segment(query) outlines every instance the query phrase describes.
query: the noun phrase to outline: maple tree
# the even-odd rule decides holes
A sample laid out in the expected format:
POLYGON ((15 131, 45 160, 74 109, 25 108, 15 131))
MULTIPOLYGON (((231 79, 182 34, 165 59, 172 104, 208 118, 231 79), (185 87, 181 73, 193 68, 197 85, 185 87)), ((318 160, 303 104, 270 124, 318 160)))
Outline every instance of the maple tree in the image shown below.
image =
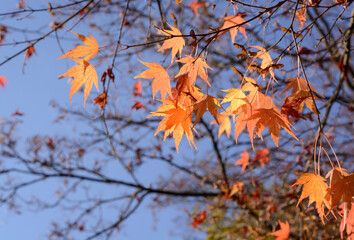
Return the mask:
MULTIPOLYGON (((0 66, 4 66, 20 54, 24 55, 23 69, 30 66, 33 58, 40 58, 43 53, 38 43, 55 36, 60 50, 57 61, 74 64, 55 77, 71 80, 67 98, 71 105, 62 102, 51 104, 59 110, 59 117, 54 121, 64 125, 70 115, 85 129, 78 140, 74 134, 67 136, 36 135, 23 142, 26 150, 20 149, 16 129, 23 114, 16 109, 12 115, 2 121, 0 130, 1 162, 0 176, 7 180, 6 186, 0 189, 0 203, 16 212, 22 199, 18 191, 52 179, 60 179, 55 204, 35 197, 37 209, 61 206, 78 211, 68 214, 67 221, 52 220, 48 238, 66 239, 71 237, 93 239, 104 237, 108 239, 120 234, 121 225, 145 202, 155 207, 184 203, 179 209, 189 235, 203 236, 207 239, 294 239, 353 237, 354 182, 352 144, 353 81, 354 73, 351 58, 351 38, 354 27, 354 12, 351 1, 328 0, 318 1, 238 1, 178 0, 168 3, 159 0, 146 2, 105 0, 89 0, 61 2, 52 0, 46 7, 35 7, 23 0, 14 11, 0 14, 3 18, 23 17, 24 21, 32 21, 23 14, 46 12, 52 20, 46 33, 32 31, 33 39, 11 41, 12 30, 27 33, 26 28, 13 27, 9 24, 0 24, 0 48, 25 44, 26 47, 1 59, 0 66), (118 211, 114 216, 108 214, 111 205, 118 211), (61 44, 74 35, 71 44, 61 44), (77 104, 82 89, 84 101, 77 104), (20 164, 15 166, 6 159, 12 159, 20 164), (77 188, 85 194, 76 195, 77 188), (91 91, 94 84, 98 92, 91 91)), ((0 85, 5 89, 5 83, 14 81, 1 72, 0 85)))

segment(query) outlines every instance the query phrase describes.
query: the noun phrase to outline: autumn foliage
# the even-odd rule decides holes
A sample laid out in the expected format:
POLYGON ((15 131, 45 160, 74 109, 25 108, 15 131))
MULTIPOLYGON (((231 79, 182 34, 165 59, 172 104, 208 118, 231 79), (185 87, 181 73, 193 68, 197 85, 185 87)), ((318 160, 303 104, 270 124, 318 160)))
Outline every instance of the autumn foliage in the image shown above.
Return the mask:
MULTIPOLYGON (((194 1, 186 3, 176 0, 171 16, 165 21, 165 14, 161 12, 162 27, 152 28, 154 38, 141 43, 121 43, 122 28, 135 27, 127 19, 122 18, 118 42, 105 46, 102 37, 97 34, 71 32, 79 39, 78 45, 62 55, 59 59, 68 59, 74 65, 58 78, 72 78, 69 96, 70 102, 83 86, 84 107, 88 107, 93 85, 104 90, 92 99, 99 107, 99 118, 103 119, 103 137, 109 141, 109 156, 116 158, 126 172, 131 175, 134 183, 121 182, 117 183, 138 189, 133 198, 138 202, 144 195, 140 193, 203 198, 191 212, 185 210, 193 228, 206 233, 208 239, 276 239, 283 240, 311 235, 310 224, 322 229, 312 233, 324 238, 331 235, 354 238, 354 178, 352 156, 335 143, 333 135, 338 134, 338 139, 349 144, 336 130, 336 122, 331 122, 331 129, 326 128, 332 105, 337 99, 347 108, 340 106, 335 112, 348 111, 350 90, 338 98, 344 81, 350 82, 350 37, 353 32, 353 16, 350 1, 314 1, 277 1, 273 3, 232 1, 226 5, 233 10, 220 14, 223 3, 215 4, 211 1, 194 1), (109 125, 110 120, 124 121, 125 116, 115 113, 110 106, 114 101, 112 86, 118 89, 124 86, 121 81, 129 81, 131 99, 125 96, 131 114, 125 125, 147 126, 159 143, 154 145, 150 142, 141 146, 136 139, 135 145, 122 139, 115 141, 112 132, 119 131, 120 123, 109 125), (137 179, 133 170, 149 158, 159 158, 183 173, 161 188, 144 187, 137 179), (322 7, 330 11, 342 11, 349 16, 346 22, 347 31, 343 26, 337 28, 342 34, 333 33, 327 28, 331 37, 341 39, 341 50, 337 54, 323 33, 315 19, 311 14, 322 7), (113 66, 121 64, 114 59, 129 50, 150 46, 154 57, 148 54, 132 55, 130 64, 134 65, 128 79, 115 81, 114 72, 121 72, 126 69, 113 66), (198 22, 200 18, 215 15, 217 25, 205 27, 206 21, 199 25, 189 25, 178 17, 178 11, 187 11, 198 22), (172 158, 182 158, 190 151, 197 156, 199 151, 215 153, 193 165, 193 170, 172 158), (121 151, 131 151, 135 161, 126 164, 115 146, 121 144, 121 151), (325 74, 339 78, 337 87, 317 80, 325 74), (253 30, 259 26, 273 30, 272 40, 265 34, 260 34, 253 30), (163 150, 172 137, 176 152, 163 150), (134 114, 143 113, 142 121, 134 122, 134 114), (188 181, 197 181, 193 189, 188 188, 188 181), (315 44, 320 49, 315 55, 312 48, 315 44), (184 136, 192 150, 186 148, 183 140, 184 136), (211 144, 205 145, 205 136, 209 136, 211 144), (318 56, 331 52, 328 58, 318 56), (285 24, 277 20, 273 22, 277 18, 286 20, 285 24), (112 58, 111 65, 102 68, 112 58), (322 76, 316 74, 321 69, 322 76)), ((108 182, 97 167, 92 174, 108 182)), ((26 60, 31 57, 35 49, 31 45, 27 50, 26 60)), ((8 79, 1 76, 0 84, 3 88, 8 79)), ((350 124, 350 116, 346 121, 343 125, 350 124)), ((109 5, 112 1, 102 1, 109 5)), ((55 143, 51 143, 53 152, 55 143)))

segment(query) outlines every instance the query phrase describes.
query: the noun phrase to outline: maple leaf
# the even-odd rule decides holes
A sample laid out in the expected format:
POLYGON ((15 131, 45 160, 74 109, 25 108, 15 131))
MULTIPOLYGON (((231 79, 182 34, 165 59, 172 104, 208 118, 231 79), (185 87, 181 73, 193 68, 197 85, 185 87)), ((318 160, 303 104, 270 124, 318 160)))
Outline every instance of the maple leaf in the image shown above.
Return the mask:
POLYGON ((193 134, 191 129, 192 125, 192 118, 190 113, 180 104, 174 101, 169 100, 165 100, 161 106, 159 106, 157 111, 152 113, 147 117, 158 116, 164 116, 165 118, 160 122, 157 131, 155 132, 155 136, 159 131, 165 130, 164 141, 167 137, 167 136, 173 132, 173 137, 175 138, 175 142, 177 153, 178 151, 178 147, 184 133, 185 134, 191 146, 191 142, 196 149, 193 138, 193 134))
POLYGON ((134 86, 133 89, 133 95, 134 97, 138 97, 141 96, 142 86, 141 81, 137 81, 134 86))
POLYGON ((303 185, 303 188, 302 193, 298 202, 297 207, 301 201, 306 198, 309 197, 309 201, 308 206, 314 202, 316 202, 316 208, 323 223, 324 221, 323 219, 324 215, 324 205, 326 205, 328 209, 329 208, 329 204, 328 203, 325 199, 326 192, 328 188, 328 186, 325 182, 326 180, 322 177, 319 175, 311 173, 303 173, 301 176, 291 187, 293 187, 297 185, 303 185))
POLYGON ((300 22, 300 25, 298 29, 302 29, 303 26, 305 21, 306 21, 306 17, 307 7, 306 2, 308 1, 307 0, 303 1, 303 2, 300 7, 300 10, 296 10, 296 20, 300 22))
POLYGON ((96 56, 99 50, 99 46, 98 43, 94 37, 89 33, 90 37, 87 37, 83 35, 76 33, 72 31, 70 32, 74 33, 85 45, 86 46, 80 45, 75 48, 70 50, 66 53, 57 59, 68 58, 74 59, 84 57, 83 59, 87 61, 88 61, 96 56))
POLYGON ((214 97, 210 95, 204 95, 202 98, 195 103, 195 108, 198 109, 197 112, 195 121, 194 126, 198 123, 200 119, 203 115, 205 112, 207 108, 216 121, 218 121, 217 116, 218 112, 217 111, 217 106, 221 107, 221 106, 217 99, 214 97))
POLYGON ((344 176, 343 175, 339 175, 337 181, 332 184, 329 189, 328 189, 326 197, 331 196, 331 209, 338 205, 339 201, 342 199, 344 205, 349 205, 349 208, 352 200, 354 196, 354 173, 344 176))
POLYGON ((92 88, 93 84, 94 84, 97 90, 99 91, 98 84, 98 79, 96 71, 93 65, 92 65, 85 60, 81 59, 74 59, 79 65, 74 66, 65 73, 59 76, 59 78, 67 76, 74 79, 71 83, 70 94, 70 101, 71 103, 72 95, 78 91, 81 86, 85 84, 84 95, 84 105, 85 107, 86 100, 92 88))
POLYGON ((140 78, 153 79, 152 86, 153 95, 153 99, 158 91, 160 91, 162 101, 166 99, 167 94, 171 95, 172 93, 171 94, 170 78, 166 70, 160 65, 154 62, 153 63, 143 62, 139 60, 140 62, 150 69, 147 70, 143 72, 139 75, 134 77, 135 78, 140 78))
POLYGON ((219 124, 218 137, 219 139, 223 132, 225 132, 228 138, 230 136, 231 126, 230 118, 224 113, 220 113, 222 114, 217 114, 217 119, 218 121, 215 120, 210 123, 211 124, 219 124))
POLYGON ((249 162, 249 155, 247 151, 245 150, 244 149, 244 153, 241 154, 241 158, 236 162, 235 163, 234 165, 242 165, 241 175, 243 173, 247 166, 249 162))
POLYGON ((246 96, 241 89, 230 88, 232 89, 223 90, 221 91, 228 92, 229 92, 224 98, 221 104, 224 103, 231 102, 230 106, 226 109, 226 112, 229 114, 235 114, 241 106, 247 103, 246 96))
POLYGON ((133 101, 136 102, 132 105, 131 109, 139 110, 139 109, 144 107, 144 106, 141 102, 137 101, 133 101))
POLYGON ((4 89, 5 87, 5 82, 9 82, 8 81, 4 76, 0 76, 0 84, 4 89))
POLYGON ((205 6, 207 4, 204 2, 199 2, 199 0, 195 0, 189 4, 189 6, 197 17, 199 17, 199 15, 198 8, 201 7, 205 6))
POLYGON ((94 104, 98 104, 99 105, 101 109, 105 109, 104 108, 107 103, 107 94, 104 92, 97 97, 93 99, 94 103, 94 104))
POLYGON ((344 216, 341 221, 340 226, 341 238, 343 238, 343 232, 346 227, 346 232, 349 238, 347 238, 353 240, 354 238, 354 203, 352 202, 351 204, 350 211, 346 214, 344 211, 344 216))
POLYGON ((258 119, 256 122, 255 131, 254 136, 261 133, 267 126, 269 131, 271 135, 276 146, 278 146, 278 140, 280 136, 280 127, 284 128, 285 130, 297 140, 298 140, 296 136, 293 133, 291 129, 290 124, 287 119, 282 116, 277 109, 267 109, 262 108, 255 110, 255 112, 251 117, 247 119, 247 121, 251 120, 255 120, 258 119))
POLYGON ((211 69, 213 68, 209 67, 202 57, 200 57, 196 59, 189 55, 185 55, 187 56, 177 61, 180 62, 184 64, 181 68, 179 72, 176 76, 177 77, 188 73, 189 81, 189 85, 192 86, 196 80, 198 74, 209 86, 211 86, 209 82, 208 81, 208 77, 205 71, 205 69, 211 69))
POLYGON ((291 101, 286 96, 284 103, 281 107, 281 114, 282 114, 286 117, 288 121, 292 123, 296 121, 296 119, 300 118, 305 120, 305 118, 300 115, 297 109, 302 102, 300 101, 296 101, 296 99, 291 101), (290 119, 291 116, 294 119, 290 119))
POLYGON ((244 183, 239 181, 235 181, 237 182, 234 182, 231 188, 230 194, 229 197, 230 197, 236 194, 237 193, 242 193, 242 188, 243 190, 244 183))
POLYGON ((290 229, 288 221, 286 219, 285 223, 282 223, 279 219, 278 222, 280 226, 280 230, 273 232, 270 234, 276 236, 276 240, 287 240, 289 237, 290 233, 290 229))
MULTIPOLYGON (((296 77, 298 78, 291 78, 287 80, 288 84, 284 90, 281 94, 285 93, 291 89, 291 95, 288 97, 290 102, 296 102, 297 107, 296 109, 299 113, 302 112, 304 102, 308 108, 314 113, 317 114, 317 111, 314 103, 312 97, 311 93, 306 80, 300 77, 296 77)), ((313 88, 313 84, 309 83, 311 90, 314 94, 314 96, 313 96, 315 100, 319 100, 319 99, 315 94, 322 96, 313 88)))
POLYGON ((28 47, 25 52, 24 51, 26 61, 28 61, 31 56, 36 52, 34 46, 32 45, 28 47))
POLYGON ((261 66, 259 66, 263 69, 269 68, 269 72, 271 75, 273 79, 275 79, 274 72, 273 68, 271 66, 273 65, 273 61, 270 55, 267 50, 259 46, 251 46, 249 47, 257 48, 259 50, 254 57, 262 60, 261 66))
POLYGON ((264 148, 266 149, 261 150, 257 150, 257 153, 255 157, 252 161, 252 163, 257 162, 255 161, 259 161, 260 164, 263 169, 264 167, 265 162, 267 165, 269 162, 269 154, 270 156, 268 149, 264 148))
POLYGON ((183 37, 175 37, 183 34, 176 28, 175 28, 168 24, 169 26, 172 30, 163 30, 157 29, 165 35, 167 36, 171 36, 171 38, 165 40, 162 46, 157 50, 160 51, 167 49, 172 48, 172 51, 171 62, 173 62, 173 60, 177 53, 178 53, 181 55, 183 47, 185 46, 185 42, 183 37))
POLYGON ((206 217, 206 212, 204 209, 203 211, 199 213, 194 217, 191 219, 193 219, 193 223, 192 221, 191 226, 197 230, 200 230, 196 227, 201 224, 205 221, 206 217))
MULTIPOLYGON (((234 16, 230 15, 225 17, 224 20, 223 26, 219 29, 221 30, 226 29, 232 27, 233 27, 234 28, 229 29, 230 34, 232 42, 233 44, 236 37, 238 30, 243 34, 246 39, 247 39, 246 31, 245 30, 244 25, 242 25, 245 21, 242 17, 243 16, 238 15, 234 16), (234 25, 240 25, 242 26, 235 27, 232 26, 236 26, 234 25)), ((219 35, 221 35, 226 31, 222 31, 224 32, 219 35)), ((248 22, 247 25, 250 25, 248 22)))

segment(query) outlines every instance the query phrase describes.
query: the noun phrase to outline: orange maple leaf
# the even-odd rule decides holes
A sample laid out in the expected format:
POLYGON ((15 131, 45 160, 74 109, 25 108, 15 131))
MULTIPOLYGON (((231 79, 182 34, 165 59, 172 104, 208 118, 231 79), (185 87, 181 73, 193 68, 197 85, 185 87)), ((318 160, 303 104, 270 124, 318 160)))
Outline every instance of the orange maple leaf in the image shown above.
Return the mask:
POLYGON ((303 188, 302 193, 298 202, 297 205, 304 199, 308 197, 309 197, 309 201, 308 206, 314 202, 316 202, 316 208, 323 223, 324 221, 323 219, 324 215, 324 205, 326 205, 328 209, 329 207, 329 203, 325 200, 325 196, 328 188, 328 186, 325 182, 326 180, 322 177, 319 175, 311 173, 303 173, 301 176, 291 187, 293 187, 297 185, 303 185, 303 188))
POLYGON ((210 123, 211 124, 215 124, 219 123, 218 137, 219 139, 221 135, 224 131, 229 138, 231 129, 231 124, 229 116, 228 116, 224 113, 219 113, 221 114, 217 114, 217 119, 218 121, 215 120, 210 123))
POLYGON ((196 148, 194 143, 192 129, 191 131, 192 125, 192 117, 190 113, 180 104, 174 101, 168 100, 164 100, 166 101, 162 101, 163 104, 159 106, 157 111, 152 113, 147 117, 158 116, 164 116, 165 118, 160 122, 157 131, 155 132, 155 136, 159 131, 165 130, 164 141, 167 137, 167 136, 173 132, 173 136, 175 139, 176 150, 178 151, 179 144, 182 138, 183 134, 185 134, 188 140, 190 145, 192 144, 196 148))
POLYGON ((98 79, 96 71, 93 65, 92 65, 85 60, 81 59, 74 59, 79 65, 74 66, 65 73, 59 76, 59 78, 67 76, 74 79, 71 83, 70 94, 70 101, 71 103, 72 95, 78 91, 81 86, 85 84, 84 95, 84 107, 87 98, 92 88, 93 84, 95 84, 97 90, 99 91, 98 84, 98 79))
POLYGON ((249 162, 249 155, 247 151, 245 150, 244 149, 244 153, 241 154, 241 158, 236 162, 235 163, 234 165, 242 165, 241 175, 243 173, 249 162))
POLYGON ((353 197, 354 197, 354 173, 348 175, 347 176, 339 175, 337 181, 333 183, 330 187, 327 192, 327 197, 331 195, 331 209, 338 205, 338 204, 342 198, 344 205, 348 205, 350 207, 351 202, 353 197))
POLYGON ((297 140, 298 140, 296 136, 293 133, 291 129, 289 121, 280 114, 279 110, 275 108, 271 109, 260 108, 260 109, 255 110, 255 112, 251 117, 247 119, 247 121, 252 120, 258 120, 254 123, 256 124, 255 129, 254 137, 258 134, 260 135, 263 130, 268 126, 268 130, 272 137, 275 144, 278 146, 278 140, 280 136, 280 126, 284 129, 297 140))
POLYGON ((341 221, 340 226, 341 237, 343 238, 343 232, 346 227, 346 232, 348 236, 348 239, 353 240, 354 240, 354 203, 352 202, 351 204, 350 211, 346 214, 344 211, 344 216, 341 221))
POLYGON ((288 221, 286 219, 285 223, 282 223, 279 219, 278 222, 280 226, 280 230, 273 232, 270 234, 276 236, 276 240, 287 240, 289 237, 290 233, 290 229, 288 221))
POLYGON ((185 74, 188 73, 189 81, 189 85, 192 86, 196 80, 198 74, 209 86, 211 86, 209 82, 208 81, 208 77, 205 71, 205 69, 212 69, 211 67, 207 65, 207 64, 202 57, 200 57, 196 59, 189 55, 185 55, 187 56, 177 61, 183 63, 184 63, 179 72, 176 76, 177 77, 185 74))
MULTIPOLYGON (((244 25, 242 25, 245 21, 240 15, 233 16, 231 15, 226 17, 225 16, 223 26, 219 29, 221 30, 226 29, 232 27, 233 27, 234 28, 229 29, 230 34, 232 42, 233 44, 236 37, 238 30, 243 34, 246 39, 247 39, 246 31, 245 30, 244 25), (240 25, 242 26, 235 27, 232 26, 236 26, 234 25, 240 25)), ((219 35, 221 35, 226 31, 224 31, 219 35)), ((248 22, 247 25, 250 25, 248 22)))
POLYGON ((160 91, 162 101, 166 99, 167 94, 172 95, 171 90, 170 82, 170 78, 166 70, 160 65, 154 62, 153 63, 143 62, 139 60, 139 61, 150 69, 147 70, 143 72, 139 75, 134 77, 135 78, 144 78, 149 79, 153 78, 152 87, 153 95, 153 99, 158 91, 160 91))
MULTIPOLYGON (((291 78, 287 80, 288 84, 282 93, 282 94, 290 90, 291 88, 291 95, 289 96, 288 97, 290 101, 298 102, 298 106, 296 109, 299 113, 302 112, 304 102, 308 108, 314 113, 317 114, 316 108, 312 98, 312 96, 306 80, 300 77, 296 77, 298 78, 291 78)), ((309 83, 311 90, 314 94, 313 96, 315 100, 319 99, 315 94, 322 96, 313 88, 313 84, 309 83)))
POLYGON ((8 81, 4 76, 0 76, 0 84, 4 89, 5 87, 5 82, 9 82, 8 81))
POLYGON ((195 103, 195 109, 197 109, 196 117, 195 121, 194 126, 198 123, 200 119, 203 115, 205 112, 207 108, 216 121, 218 121, 217 116, 218 112, 217 111, 217 106, 221 107, 221 106, 217 99, 214 97, 210 95, 204 95, 202 98, 195 103))
POLYGON ((142 86, 141 81, 137 81, 134 86, 133 89, 133 96, 137 97, 141 96, 142 86))
POLYGON ((85 45, 86 46, 80 45, 75 48, 70 50, 66 53, 57 59, 68 58, 74 59, 84 57, 83 59, 87 61, 88 61, 97 55, 98 51, 99 51, 99 47, 98 43, 94 37, 89 33, 90 37, 87 37, 83 35, 76 33, 72 31, 70 32, 74 33, 85 45))
POLYGON ((168 24, 169 26, 172 30, 163 30, 157 29, 165 35, 167 36, 171 36, 171 38, 165 40, 162 46, 157 50, 160 51, 167 49, 172 48, 172 52, 171 61, 172 63, 174 58, 177 53, 181 54, 182 52, 183 47, 185 46, 185 42, 183 38, 184 37, 175 37, 183 34, 176 28, 175 28, 168 24))
POLYGON ((189 4, 189 6, 197 17, 199 17, 199 15, 198 8, 201 7, 205 6, 207 4, 204 2, 199 2, 199 0, 195 0, 189 4))
POLYGON ((259 161, 260 164, 263 169, 264 167, 265 162, 267 165, 269 162, 269 154, 270 156, 268 149, 264 148, 266 149, 261 150, 257 150, 257 153, 255 157, 252 161, 252 163, 257 162, 255 161, 259 161))

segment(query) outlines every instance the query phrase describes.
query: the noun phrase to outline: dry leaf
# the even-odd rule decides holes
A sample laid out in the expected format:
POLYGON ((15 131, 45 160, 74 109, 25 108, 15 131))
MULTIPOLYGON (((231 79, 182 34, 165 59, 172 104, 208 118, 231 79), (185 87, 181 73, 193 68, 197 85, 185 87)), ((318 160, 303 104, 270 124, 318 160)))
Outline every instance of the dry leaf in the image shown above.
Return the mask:
POLYGON ((93 99, 94 103, 94 104, 98 104, 101 108, 101 109, 105 109, 104 108, 107 103, 107 94, 104 92, 97 97, 93 99))

